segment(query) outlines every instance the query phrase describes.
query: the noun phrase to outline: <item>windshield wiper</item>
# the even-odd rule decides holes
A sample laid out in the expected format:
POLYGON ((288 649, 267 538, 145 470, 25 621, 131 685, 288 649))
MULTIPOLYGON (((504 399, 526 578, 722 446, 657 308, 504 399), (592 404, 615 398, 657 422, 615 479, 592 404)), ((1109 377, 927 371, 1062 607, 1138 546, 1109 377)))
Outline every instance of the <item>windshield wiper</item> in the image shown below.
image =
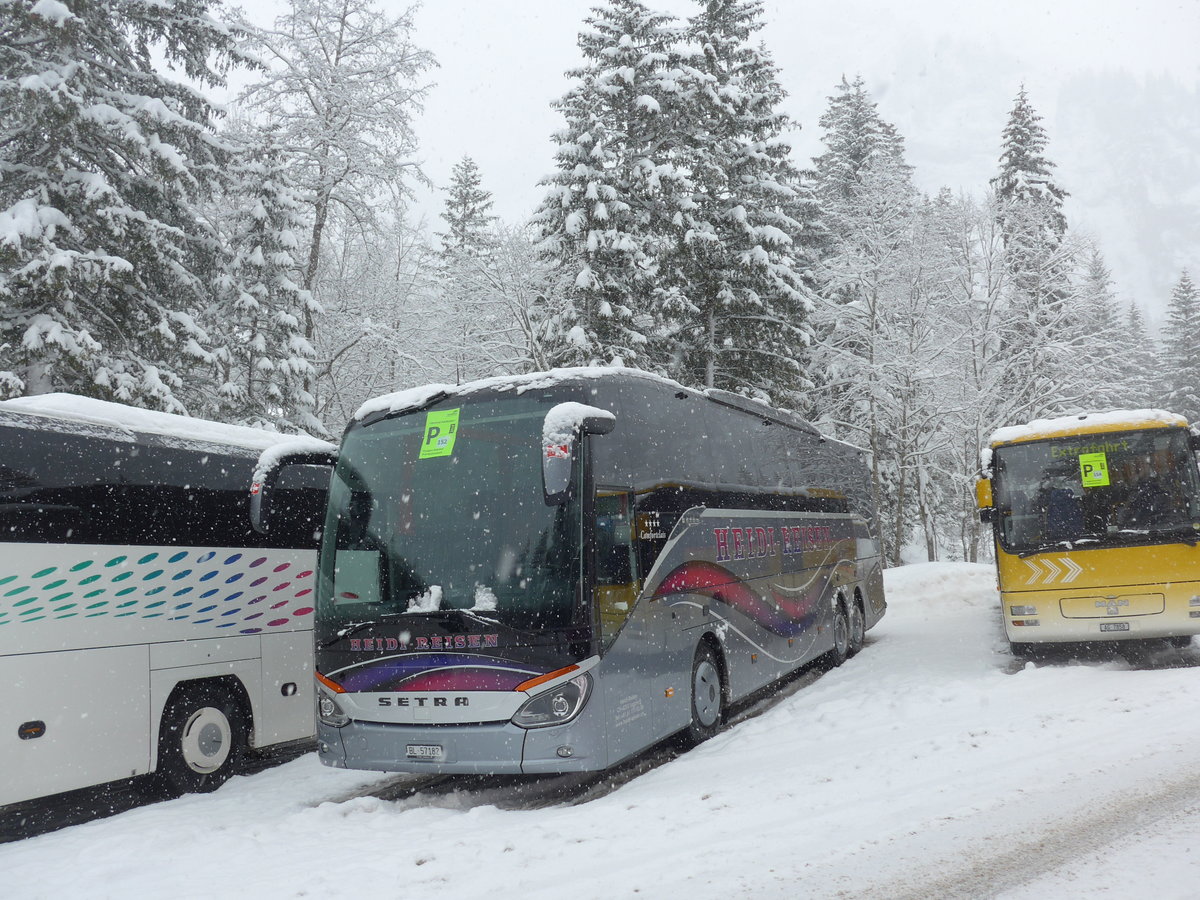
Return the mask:
POLYGON ((1104 534, 1085 535, 1071 540, 1048 542, 1023 549, 1017 552, 1018 558, 1023 559, 1038 553, 1077 549, 1083 544, 1098 546, 1118 544, 1144 544, 1158 542, 1177 542, 1195 546, 1200 542, 1200 534, 1193 525, 1186 525, 1166 528, 1125 528, 1104 534))
POLYGON ((1191 525, 1168 528, 1123 529, 1116 534, 1133 538, 1143 538, 1148 542, 1167 538, 1171 538, 1191 546, 1196 546, 1200 538, 1197 534, 1195 527, 1191 525))
POLYGON ((338 630, 332 638, 319 644, 320 647, 325 648, 351 635, 359 633, 368 628, 378 624, 378 620, 373 619, 367 621, 351 623, 338 630))
POLYGON ((467 608, 446 607, 429 611, 394 613, 389 615, 401 615, 413 617, 419 616, 424 617, 455 616, 461 619, 469 619, 484 625, 495 625, 499 620, 494 614, 490 617, 478 610, 467 608))
POLYGON ((492 627, 499 623, 499 618, 494 615, 490 616, 478 610, 458 608, 445 608, 426 612, 383 612, 375 619, 351 623, 339 629, 332 638, 319 644, 320 648, 326 648, 339 641, 379 624, 385 619, 424 617, 446 617, 453 616, 461 620, 466 619, 481 625, 492 627))
POLYGON ((1061 540, 1038 545, 1019 551, 1018 558, 1022 559, 1039 553, 1060 550, 1069 550, 1073 549, 1075 544, 1087 540, 1094 540, 1094 538, 1082 538, 1075 540, 1061 540))

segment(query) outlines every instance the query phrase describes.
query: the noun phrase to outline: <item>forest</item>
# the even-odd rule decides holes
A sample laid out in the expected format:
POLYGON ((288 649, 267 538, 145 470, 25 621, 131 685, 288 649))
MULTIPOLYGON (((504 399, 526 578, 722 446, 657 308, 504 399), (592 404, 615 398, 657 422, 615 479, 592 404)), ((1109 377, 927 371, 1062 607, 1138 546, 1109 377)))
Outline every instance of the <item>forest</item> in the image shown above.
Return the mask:
POLYGON ((678 20, 634 0, 598 0, 578 30, 581 65, 563 75, 553 168, 527 190, 539 203, 530 221, 504 222, 494 215, 485 176, 468 153, 455 167, 434 234, 412 221, 413 188, 429 182, 419 163, 417 122, 438 64, 405 12, 379 0, 293 0, 269 29, 215 0, 0 0, 0 399, 63 391, 235 424, 334 437, 364 399, 410 386, 581 365, 630 365, 694 386, 733 391, 800 414, 828 433, 868 449, 889 563, 910 555, 974 561, 987 552, 972 500, 981 447, 995 427, 1088 409, 1163 407, 1200 422, 1200 293, 1186 268, 1175 274, 1162 335, 1150 334, 1142 308, 1119 301, 1100 245, 1070 227, 1046 129, 1025 86, 1017 84, 1007 121, 996 121, 995 176, 971 192, 919 192, 899 134, 859 76, 833 84, 818 125, 823 152, 809 161, 794 157, 780 71, 757 36, 765 16, 763 0, 697 0, 694 14, 678 20), (227 108, 213 99, 237 70, 245 86, 227 108))

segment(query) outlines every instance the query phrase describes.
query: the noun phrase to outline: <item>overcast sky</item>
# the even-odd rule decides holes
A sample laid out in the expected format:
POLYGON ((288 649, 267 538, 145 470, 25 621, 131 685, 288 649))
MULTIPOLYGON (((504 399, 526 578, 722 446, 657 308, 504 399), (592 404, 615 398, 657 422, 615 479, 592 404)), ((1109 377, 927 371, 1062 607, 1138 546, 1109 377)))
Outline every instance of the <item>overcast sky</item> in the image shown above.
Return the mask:
MULTIPOLYGON (((870 0, 823 2, 767 1, 762 39, 773 54, 788 94, 787 109, 802 129, 793 142, 803 164, 820 151, 817 121, 841 76, 863 75, 883 117, 897 125, 907 142, 920 185, 931 190, 943 185, 974 190, 994 174, 1003 125, 1022 81, 1051 133, 1059 89, 1073 75, 1088 70, 1121 69, 1136 73, 1169 72, 1185 84, 1200 82, 1200 3, 1195 0, 1005 0, 1001 3, 922 0, 908 5, 870 0)), ((500 216, 513 221, 530 213, 541 198, 535 183, 552 169, 551 134, 563 121, 548 105, 568 88, 562 73, 579 62, 576 37, 593 3, 588 0, 428 0, 417 14, 417 41, 436 55, 440 66, 419 130, 427 175, 444 185, 453 164, 466 153, 476 159, 500 216)), ((647 5, 683 17, 698 8, 694 0, 661 0, 647 5)), ((434 217, 441 207, 427 201, 434 217)))
MULTIPOLYGON (((785 107, 801 130, 792 137, 798 163, 806 166, 821 149, 817 121, 841 77, 862 74, 882 116, 903 134, 919 187, 981 192, 996 170, 1002 129, 1022 83, 1049 134, 1049 157, 1060 164, 1056 175, 1082 208, 1088 206, 1088 172, 1070 168, 1079 151, 1055 139, 1059 94, 1087 74, 1123 72, 1142 77, 1165 75, 1194 90, 1200 87, 1200 1, 1192 0, 921 0, 905 5, 891 0, 767 0, 761 38, 773 55, 788 95, 785 107)), ((484 188, 493 193, 496 214, 509 223, 525 219, 544 195, 536 183, 553 169, 553 146, 548 136, 562 125, 562 117, 549 106, 569 88, 563 73, 580 62, 576 39, 594 0, 426 0, 416 15, 416 42, 433 53, 441 65, 429 76, 436 83, 417 125, 424 170, 440 189, 447 184, 453 164, 468 154, 480 165, 484 188)), ((421 191, 418 212, 437 230, 443 193, 421 191)), ((265 25, 286 4, 281 0, 245 0, 252 18, 265 25)), ((647 5, 682 18, 696 11, 696 0, 658 0, 647 5)), ((1124 280, 1145 294, 1162 295, 1164 281, 1130 273, 1124 280)), ((1136 266, 1137 250, 1108 246, 1115 271, 1136 266)), ((1106 234, 1120 215, 1109 214, 1110 223, 1094 223, 1106 245, 1119 240, 1106 234)), ((385 2, 382 7, 399 11, 405 5, 385 2)))

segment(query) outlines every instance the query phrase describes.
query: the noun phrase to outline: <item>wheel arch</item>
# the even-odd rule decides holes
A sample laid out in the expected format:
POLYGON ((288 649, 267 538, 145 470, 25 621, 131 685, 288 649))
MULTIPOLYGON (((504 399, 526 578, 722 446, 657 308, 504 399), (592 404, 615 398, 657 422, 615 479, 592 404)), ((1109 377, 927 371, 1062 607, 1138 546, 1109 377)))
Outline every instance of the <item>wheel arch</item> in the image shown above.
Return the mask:
POLYGON ((254 734, 255 710, 249 692, 239 675, 230 673, 221 675, 199 676, 176 681, 158 706, 152 724, 152 732, 150 736, 150 749, 149 772, 156 772, 159 764, 158 752, 164 715, 178 697, 191 691, 209 687, 221 690, 235 701, 243 718, 247 748, 254 747, 254 734))

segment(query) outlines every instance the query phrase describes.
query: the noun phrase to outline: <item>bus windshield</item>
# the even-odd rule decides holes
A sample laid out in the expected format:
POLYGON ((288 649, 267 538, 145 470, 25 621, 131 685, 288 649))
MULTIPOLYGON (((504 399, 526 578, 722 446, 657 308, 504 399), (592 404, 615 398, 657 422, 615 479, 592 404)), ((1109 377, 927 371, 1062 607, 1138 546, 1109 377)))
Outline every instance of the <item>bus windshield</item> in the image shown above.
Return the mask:
POLYGON ((1185 429, 1174 429, 1070 436, 996 448, 994 457, 997 508, 1001 543, 1009 553, 1028 553, 1065 544, 1125 544, 1161 540, 1196 541, 1200 533, 1200 504, 1197 499, 1197 471, 1185 429))
POLYGON ((327 644, 362 623, 455 610, 523 631, 566 627, 576 620, 581 548, 578 481, 567 502, 551 507, 544 502, 541 469, 542 423, 554 400, 509 395, 499 399, 459 399, 355 428, 346 433, 332 480, 322 554, 317 619, 318 643, 327 644))

